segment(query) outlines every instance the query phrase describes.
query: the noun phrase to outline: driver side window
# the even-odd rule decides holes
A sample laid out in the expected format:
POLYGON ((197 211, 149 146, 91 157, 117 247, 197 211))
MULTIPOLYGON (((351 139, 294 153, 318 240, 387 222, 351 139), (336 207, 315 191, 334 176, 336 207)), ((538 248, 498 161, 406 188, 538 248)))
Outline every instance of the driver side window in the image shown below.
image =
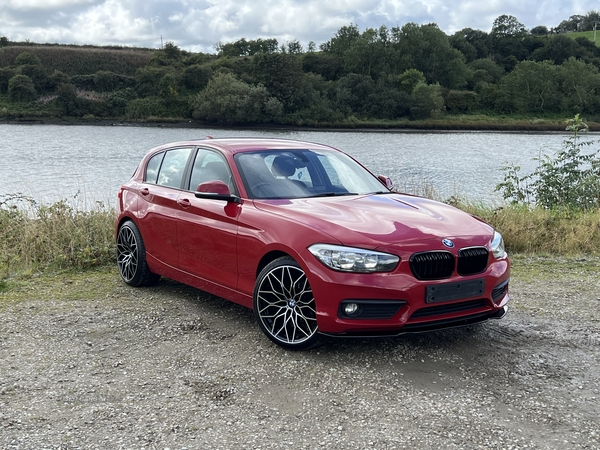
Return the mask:
POLYGON ((232 194, 237 194, 231 173, 225 158, 220 154, 210 150, 200 148, 197 152, 191 174, 189 189, 195 191, 199 185, 205 182, 219 180, 227 184, 232 194))

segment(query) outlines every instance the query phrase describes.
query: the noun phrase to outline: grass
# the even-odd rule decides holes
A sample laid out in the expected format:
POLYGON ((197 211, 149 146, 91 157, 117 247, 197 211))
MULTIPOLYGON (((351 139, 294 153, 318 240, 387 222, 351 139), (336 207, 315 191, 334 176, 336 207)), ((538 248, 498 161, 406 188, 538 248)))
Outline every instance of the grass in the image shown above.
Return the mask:
POLYGON ((579 255, 583 254, 600 255, 600 209, 582 212, 567 209, 559 210, 549 210, 539 207, 530 207, 522 205, 510 205, 498 208, 492 208, 486 205, 464 204, 458 203, 458 207, 487 221, 502 233, 509 252, 533 255, 579 255))
POLYGON ((124 48, 119 49, 111 48, 55 46, 34 45, 30 46, 9 46, 0 48, 0 67, 7 67, 13 64, 16 57, 23 52, 35 53, 40 59, 44 68, 53 73, 55 69, 70 75, 94 74, 100 70, 109 71, 125 75, 134 75, 136 70, 147 65, 154 53, 152 49, 124 48))
MULTIPOLYGON (((583 31, 585 32, 580 32, 566 33, 565 35, 573 39, 575 39, 579 37, 584 37, 588 39, 593 42, 594 42, 594 31, 583 31)), ((600 46, 600 29, 597 29, 596 34, 596 38, 595 42, 596 46, 600 46)))
MULTIPOLYGON (((41 279, 52 274, 74 279, 91 270, 114 270, 116 254, 113 232, 115 212, 99 202, 92 210, 83 211, 63 200, 48 206, 39 204, 33 199, 18 194, 0 196, 0 293, 16 289, 21 281, 41 279)), ((548 210, 523 206, 506 205, 501 207, 462 202, 456 198, 451 198, 448 202, 490 223, 503 234, 509 253, 539 257, 542 262, 544 257, 585 258, 600 258, 600 208, 586 212, 567 210, 548 210)), ((419 194, 435 198, 437 193, 431 189, 425 189, 419 194)))
POLYGON ((49 206, 40 204, 28 197, 18 194, 0 196, 0 279, 9 279, 16 275, 26 277, 41 271, 78 270, 106 265, 114 261, 115 253, 113 230, 115 211, 98 202, 90 211, 83 211, 63 200, 49 206))

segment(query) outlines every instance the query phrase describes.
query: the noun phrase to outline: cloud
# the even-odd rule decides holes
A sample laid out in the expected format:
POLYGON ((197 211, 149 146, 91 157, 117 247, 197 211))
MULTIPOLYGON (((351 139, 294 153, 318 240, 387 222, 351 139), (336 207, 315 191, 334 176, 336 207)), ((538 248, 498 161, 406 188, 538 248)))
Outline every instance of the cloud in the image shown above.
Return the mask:
POLYGON ((0 35, 6 35, 12 40, 106 45, 113 44, 158 48, 161 41, 172 41, 182 48, 194 51, 212 51, 217 42, 231 42, 238 39, 275 38, 282 44, 295 38, 305 45, 312 40, 318 44, 330 40, 340 27, 352 23, 357 24, 361 31, 369 27, 376 28, 384 24, 390 27, 401 26, 408 22, 425 23, 436 22, 441 29, 450 34, 466 27, 487 31, 491 29, 494 19, 503 14, 514 15, 529 28, 539 25, 554 26, 574 14, 587 14, 589 6, 584 0, 560 1, 556 0, 457 0, 214 0, 5 0, 0 15, 0 35))

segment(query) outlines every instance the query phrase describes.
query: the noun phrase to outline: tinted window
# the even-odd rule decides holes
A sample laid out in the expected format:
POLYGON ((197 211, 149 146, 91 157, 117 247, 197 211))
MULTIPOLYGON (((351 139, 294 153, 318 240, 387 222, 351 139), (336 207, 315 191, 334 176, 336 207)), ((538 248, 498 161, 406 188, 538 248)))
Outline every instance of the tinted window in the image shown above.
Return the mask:
POLYGON ((156 184, 160 167, 164 156, 164 152, 162 152, 153 156, 148 162, 146 169, 145 177, 145 181, 149 183, 156 184))
POLYGON ((157 184, 171 187, 180 188, 183 178, 188 159, 192 149, 190 148, 183 148, 181 149, 174 149, 166 152, 159 172, 157 184))
POLYGON ((290 150, 275 150, 240 153, 235 156, 235 160, 247 190, 251 198, 302 198, 319 196, 342 195, 362 195, 386 191, 378 179, 351 158, 343 153, 332 151, 290 150))

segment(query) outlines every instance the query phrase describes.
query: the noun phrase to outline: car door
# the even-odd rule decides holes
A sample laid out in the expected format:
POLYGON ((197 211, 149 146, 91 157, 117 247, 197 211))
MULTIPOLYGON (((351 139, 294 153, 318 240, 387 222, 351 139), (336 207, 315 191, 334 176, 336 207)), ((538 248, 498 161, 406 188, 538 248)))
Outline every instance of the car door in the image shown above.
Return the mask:
POLYGON ((198 147, 191 169, 188 190, 181 193, 178 202, 178 212, 177 231, 179 250, 179 269, 210 282, 233 289, 237 287, 237 240, 238 218, 241 204, 220 200, 196 198, 194 192, 201 182, 220 180, 228 185, 232 193, 237 194, 237 189, 231 175, 231 170, 224 156, 213 150, 198 147))
POLYGON ((179 253, 177 238, 177 214, 179 210, 178 201, 182 191, 182 186, 186 177, 188 163, 194 147, 184 147, 182 148, 174 148, 159 152, 150 159, 146 167, 144 181, 140 188, 140 195, 141 199, 138 217, 140 228, 148 256, 175 268, 178 264, 179 253))

